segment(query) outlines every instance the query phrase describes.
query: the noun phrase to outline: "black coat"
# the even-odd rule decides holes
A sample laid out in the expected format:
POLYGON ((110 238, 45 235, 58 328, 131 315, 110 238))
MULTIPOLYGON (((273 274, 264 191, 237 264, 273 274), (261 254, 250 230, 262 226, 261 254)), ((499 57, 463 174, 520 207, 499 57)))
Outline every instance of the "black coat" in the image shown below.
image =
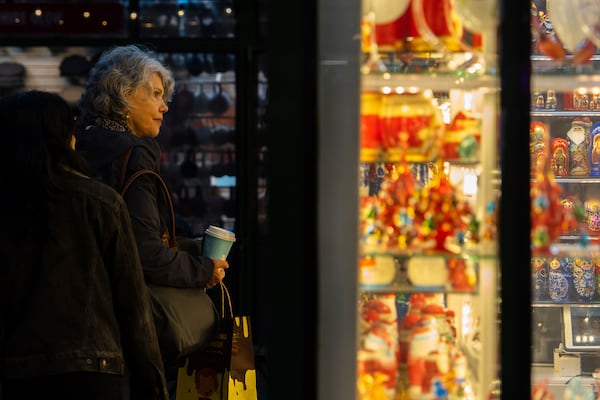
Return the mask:
POLYGON ((10 247, 0 247, 3 263, 0 273, 2 290, 0 308, 0 334, 1 338, 0 379, 28 378, 75 372, 93 372, 122 375, 129 369, 130 379, 131 399, 168 399, 163 367, 151 310, 150 301, 137 252, 129 251, 134 244, 133 233, 123 198, 106 185, 76 173, 70 173, 61 180, 62 193, 49 197, 49 232, 45 237, 21 238, 10 247), (20 250, 16 257, 13 253, 17 244, 20 250))
MULTIPOLYGON (((160 285, 180 287, 205 287, 212 276, 214 264, 209 258, 196 256, 184 251, 178 251, 164 246, 161 236, 165 228, 166 206, 158 183, 154 177, 146 175, 136 180, 124 197, 129 211, 145 277, 148 282, 160 285)), ((123 156, 128 148, 135 147, 128 162, 126 178, 141 169, 148 169, 160 173, 160 147, 154 138, 138 138, 131 133, 111 130, 91 125, 77 131, 76 137, 77 141, 76 147, 85 157, 97 178, 120 191, 120 173, 123 156)))

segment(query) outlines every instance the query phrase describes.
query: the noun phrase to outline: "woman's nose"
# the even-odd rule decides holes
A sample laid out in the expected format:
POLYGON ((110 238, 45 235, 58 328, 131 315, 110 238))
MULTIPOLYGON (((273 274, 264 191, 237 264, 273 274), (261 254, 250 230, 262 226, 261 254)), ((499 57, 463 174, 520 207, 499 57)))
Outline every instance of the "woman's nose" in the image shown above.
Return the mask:
POLYGON ((169 108, 167 104, 163 99, 160 106, 160 111, 164 113, 168 112, 169 108))

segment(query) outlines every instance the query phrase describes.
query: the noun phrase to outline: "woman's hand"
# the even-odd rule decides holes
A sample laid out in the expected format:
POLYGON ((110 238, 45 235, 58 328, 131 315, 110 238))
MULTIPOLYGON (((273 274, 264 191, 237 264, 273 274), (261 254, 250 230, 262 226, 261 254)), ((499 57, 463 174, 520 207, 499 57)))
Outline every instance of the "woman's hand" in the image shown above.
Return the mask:
POLYGON ((211 278, 207 284, 207 288, 213 287, 219 283, 224 279, 225 275, 225 269, 229 268, 229 264, 226 260, 222 260, 212 259, 214 266, 213 273, 211 278))

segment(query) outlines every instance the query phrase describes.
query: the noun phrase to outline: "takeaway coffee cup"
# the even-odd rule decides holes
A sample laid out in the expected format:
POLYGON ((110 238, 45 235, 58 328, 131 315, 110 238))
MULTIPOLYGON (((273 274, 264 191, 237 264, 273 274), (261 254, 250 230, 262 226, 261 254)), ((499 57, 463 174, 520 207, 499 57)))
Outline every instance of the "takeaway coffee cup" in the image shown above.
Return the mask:
POLYGON ((213 259, 219 259, 224 260, 226 259, 231 248, 236 239, 234 233, 228 230, 211 225, 205 230, 205 235, 203 247, 203 255, 213 259))

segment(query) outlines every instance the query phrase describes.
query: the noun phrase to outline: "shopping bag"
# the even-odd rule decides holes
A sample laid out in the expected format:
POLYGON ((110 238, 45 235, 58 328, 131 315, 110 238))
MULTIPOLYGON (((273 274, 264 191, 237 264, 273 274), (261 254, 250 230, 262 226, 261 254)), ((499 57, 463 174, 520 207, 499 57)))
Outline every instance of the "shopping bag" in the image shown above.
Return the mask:
POLYGON ((230 297, 227 288, 222 284, 222 304, 220 328, 216 337, 203 348, 192 353, 186 358, 185 363, 178 371, 178 375, 176 396, 177 400, 257 400, 256 378, 250 318, 249 316, 233 316, 230 297), (224 308, 225 300, 229 306, 229 313, 225 312, 224 308))

